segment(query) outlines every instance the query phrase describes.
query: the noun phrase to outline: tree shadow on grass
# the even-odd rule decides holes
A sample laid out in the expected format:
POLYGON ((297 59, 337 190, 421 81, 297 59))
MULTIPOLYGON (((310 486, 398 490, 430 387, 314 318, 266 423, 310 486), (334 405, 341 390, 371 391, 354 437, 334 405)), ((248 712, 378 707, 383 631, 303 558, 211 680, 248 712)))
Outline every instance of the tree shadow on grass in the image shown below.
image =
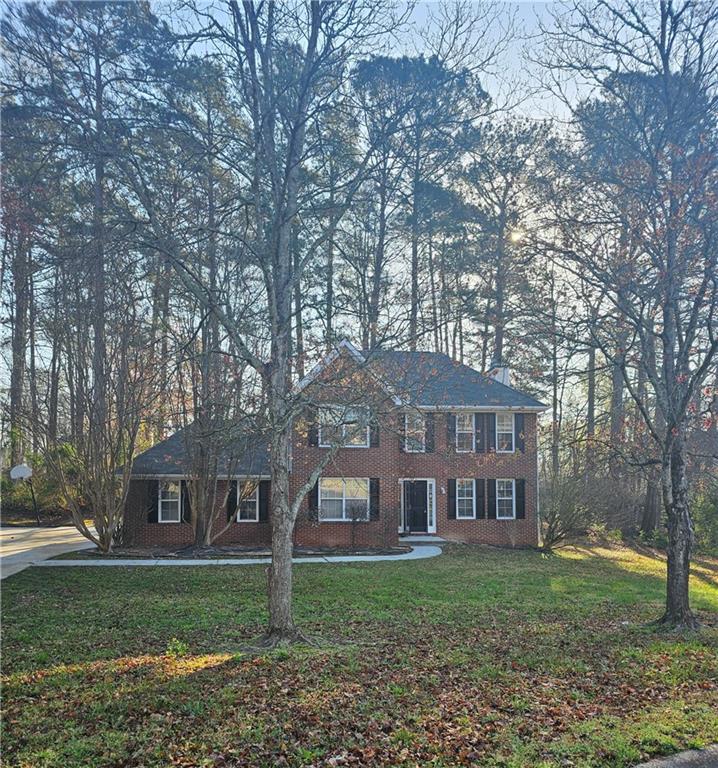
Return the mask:
MULTIPOLYGON (((647 575, 643 571, 632 568, 627 564, 621 564, 626 559, 621 557, 621 553, 633 552, 654 562, 661 564, 664 571, 667 566, 666 554, 659 550, 642 546, 613 548, 609 546, 603 546, 596 548, 579 545, 569 545, 568 549, 574 550, 587 559, 599 560, 612 563, 614 567, 638 577, 647 575), (615 556, 606 556, 603 551, 615 552, 615 556)), ((691 566, 691 577, 703 582, 708 586, 718 588, 718 576, 714 577, 710 573, 718 573, 718 561, 705 557, 694 557, 691 566)), ((663 583, 666 578, 662 575, 653 578, 660 578, 663 583)))

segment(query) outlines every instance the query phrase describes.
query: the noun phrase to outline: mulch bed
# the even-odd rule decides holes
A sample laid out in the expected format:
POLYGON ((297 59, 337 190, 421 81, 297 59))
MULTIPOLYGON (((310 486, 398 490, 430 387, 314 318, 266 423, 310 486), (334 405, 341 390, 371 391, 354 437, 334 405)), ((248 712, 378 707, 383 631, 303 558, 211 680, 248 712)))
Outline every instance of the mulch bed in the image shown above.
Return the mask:
MULTIPOLYGON (((103 553, 96 549, 78 551, 65 556, 74 559, 202 559, 264 557, 272 555, 269 547, 227 546, 218 546, 205 548, 186 547, 181 549, 131 547, 133 548, 117 548, 110 554, 103 553)), ((339 556, 358 555, 370 555, 375 556, 404 554, 412 550, 408 545, 373 549, 347 549, 294 547, 294 557, 341 555, 339 556)))

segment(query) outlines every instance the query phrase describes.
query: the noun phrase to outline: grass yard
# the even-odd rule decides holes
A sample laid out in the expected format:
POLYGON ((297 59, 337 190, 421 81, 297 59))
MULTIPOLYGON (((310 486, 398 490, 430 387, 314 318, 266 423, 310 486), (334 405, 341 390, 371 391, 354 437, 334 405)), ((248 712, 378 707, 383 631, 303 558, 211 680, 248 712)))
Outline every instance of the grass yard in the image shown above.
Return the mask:
POLYGON ((346 565, 301 565, 296 568, 296 615, 304 630, 334 641, 322 648, 282 650, 259 657, 241 656, 236 648, 261 632, 265 616, 265 577, 262 567, 29 569, 3 583, 3 765, 31 768, 89 766, 531 766, 629 766, 644 757, 718 742, 718 560, 704 560, 694 571, 691 599, 707 628, 695 637, 661 636, 643 625, 662 610, 664 562, 623 548, 569 548, 548 559, 535 552, 452 547, 441 557, 426 561, 346 565))

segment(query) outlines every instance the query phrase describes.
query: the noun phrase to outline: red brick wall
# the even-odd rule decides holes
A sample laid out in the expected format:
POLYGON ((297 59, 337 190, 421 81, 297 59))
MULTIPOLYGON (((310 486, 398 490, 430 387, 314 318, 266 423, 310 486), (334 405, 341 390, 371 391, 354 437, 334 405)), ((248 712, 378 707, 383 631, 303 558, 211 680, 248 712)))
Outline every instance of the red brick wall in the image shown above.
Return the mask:
MULTIPOLYGON (((128 545, 140 547, 180 547, 192 544, 193 540, 192 526, 188 523, 148 523, 147 518, 147 483, 157 483, 157 479, 139 479, 131 481, 126 507, 126 518, 125 522, 128 532, 128 545)), ((219 546, 232 544, 251 546, 265 545, 271 543, 271 531, 269 523, 245 522, 232 522, 227 530, 214 542, 219 546)), ((214 530, 219 531, 227 525, 226 514, 226 507, 224 503, 225 483, 221 481, 218 488, 217 514, 215 518, 214 530)))
MULTIPOLYGON (((356 523, 356 528, 362 530, 363 540, 380 545, 378 535, 387 536, 398 529, 401 500, 400 478, 433 478, 436 482, 436 502, 437 534, 451 540, 507 546, 535 546, 538 542, 536 513, 537 493, 536 414, 525 414, 525 451, 512 454, 480 453, 457 453, 449 446, 446 414, 440 413, 435 416, 435 451, 431 453, 406 453, 399 450, 399 436, 394 428, 381 428, 378 448, 341 448, 323 472, 328 477, 377 477, 380 482, 380 520, 375 523, 356 523), (521 520, 448 520, 447 483, 448 478, 523 478, 526 482, 526 517, 521 520)), ((292 492, 297 489, 320 460, 326 449, 310 446, 303 430, 294 439, 292 474, 292 492)), ((331 545, 347 542, 348 533, 341 534, 342 528, 350 528, 352 523, 314 523, 312 543, 317 537, 331 539, 331 545)), ((297 541, 307 535, 307 523, 298 527, 297 541)), ((306 499, 302 508, 306 516, 308 507, 306 499)))
MULTIPOLYGON (((308 518, 308 500, 304 501, 295 532, 295 543, 300 546, 329 547, 383 547, 397 544, 401 499, 400 478, 434 478, 436 483, 436 506, 437 534, 451 540, 506 546, 535 546, 538 542, 536 513, 537 495, 536 414, 525 414, 525 451, 512 454, 478 453, 457 454, 447 444, 447 426, 446 413, 435 416, 435 452, 422 454, 405 453, 399 450, 399 438, 394 428, 381 428, 378 448, 341 448, 324 471, 323 476, 380 478, 380 513, 377 521, 319 523, 308 518), (448 520, 447 483, 448 478, 523 478, 526 482, 526 517, 521 520, 448 520)), ((161 546, 178 547, 192 543, 191 526, 185 523, 148 523, 145 501, 148 480, 133 480, 128 498, 126 524, 130 543, 135 546, 161 546)), ((305 430, 300 426, 295 436, 290 480, 293 496, 327 450, 309 446, 305 430)), ((217 540, 217 544, 237 544, 251 546, 271 543, 271 532, 268 523, 235 523, 217 540)), ((218 527, 227 524, 223 508, 219 512, 218 527)))

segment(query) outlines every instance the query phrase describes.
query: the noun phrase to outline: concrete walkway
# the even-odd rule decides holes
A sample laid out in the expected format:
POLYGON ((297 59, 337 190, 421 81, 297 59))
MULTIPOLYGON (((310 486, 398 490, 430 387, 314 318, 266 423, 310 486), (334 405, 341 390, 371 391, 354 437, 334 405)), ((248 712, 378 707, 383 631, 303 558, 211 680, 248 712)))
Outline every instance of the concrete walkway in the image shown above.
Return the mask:
POLYGON ((690 750, 667 757, 655 759, 641 764, 634 768, 718 768, 718 745, 714 745, 705 749, 699 750, 690 750))
MULTIPOLYGON (((272 563, 271 557, 246 558, 186 559, 175 558, 131 559, 89 559, 73 560, 69 559, 36 561, 29 564, 41 567, 74 567, 78 566, 101 567, 174 566, 231 566, 264 565, 272 563)), ((331 563, 376 562, 416 560, 436 557, 442 553, 441 546, 419 546, 406 553, 394 555, 346 555, 306 556, 293 558, 293 563, 331 563)))
POLYGON ((0 528, 0 578, 4 579, 30 566, 52 557, 69 552, 91 548, 96 546, 80 534, 73 526, 64 526, 60 527, 8 527, 0 528))

